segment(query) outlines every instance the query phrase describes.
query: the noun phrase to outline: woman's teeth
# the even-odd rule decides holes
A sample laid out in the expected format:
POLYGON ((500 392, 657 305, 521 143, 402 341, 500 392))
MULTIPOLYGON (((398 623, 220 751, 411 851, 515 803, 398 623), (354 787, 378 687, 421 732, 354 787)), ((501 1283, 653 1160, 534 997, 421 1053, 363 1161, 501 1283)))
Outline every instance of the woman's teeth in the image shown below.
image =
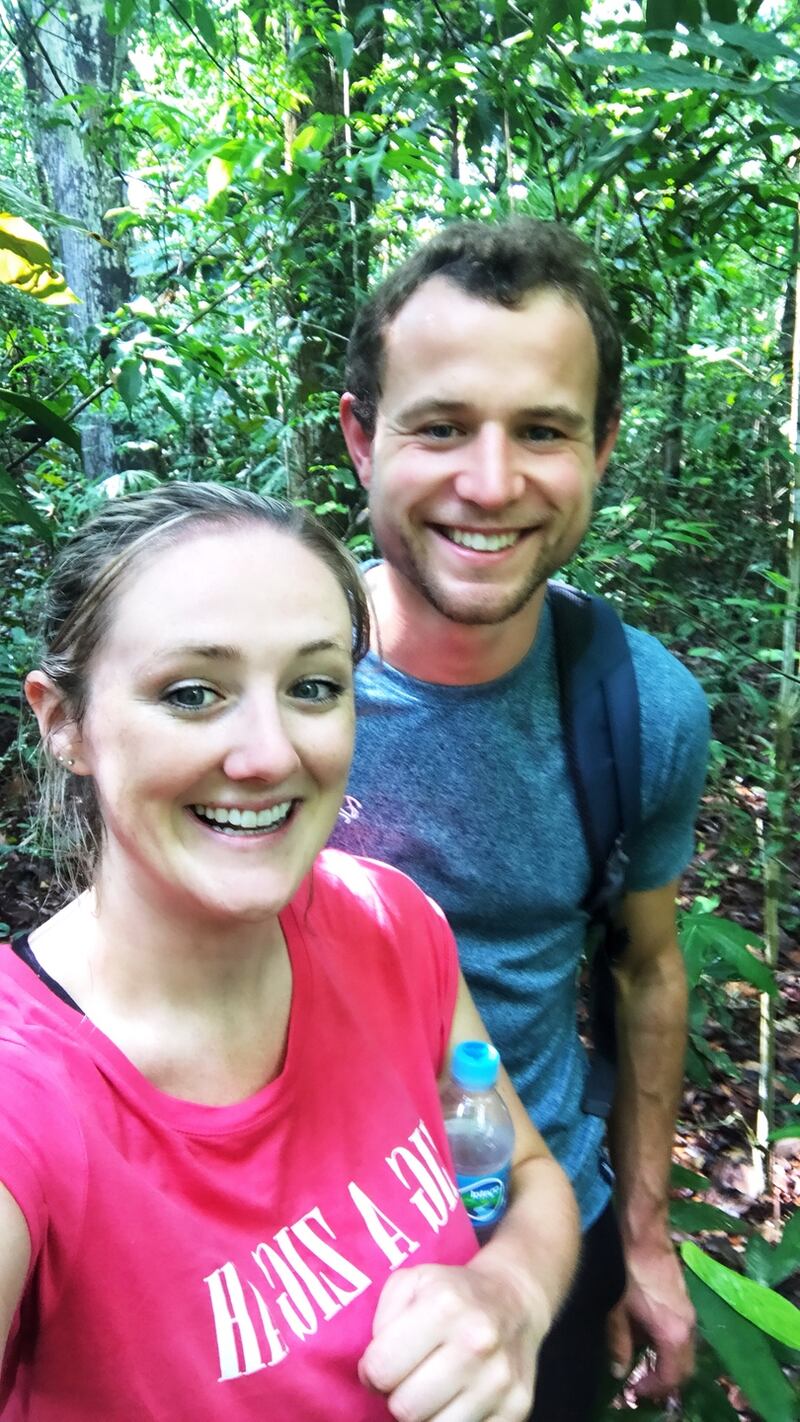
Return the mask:
POLYGON ((244 831, 261 831, 275 827, 284 821, 291 810, 293 802, 290 800, 268 808, 256 811, 249 809, 227 808, 199 805, 190 806, 192 810, 199 818, 220 828, 225 833, 232 834, 244 831))

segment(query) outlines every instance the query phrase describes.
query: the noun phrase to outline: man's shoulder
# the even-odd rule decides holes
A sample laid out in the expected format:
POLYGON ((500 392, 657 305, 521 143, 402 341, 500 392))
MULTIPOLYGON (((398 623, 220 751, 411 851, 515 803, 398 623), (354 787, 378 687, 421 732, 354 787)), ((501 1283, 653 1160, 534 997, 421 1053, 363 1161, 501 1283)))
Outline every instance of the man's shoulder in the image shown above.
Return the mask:
POLYGON ((682 661, 654 635, 624 623, 624 630, 632 658, 637 681, 643 726, 652 720, 662 723, 689 723, 697 725, 698 730, 705 731, 708 721, 708 710, 705 694, 698 680, 682 661))

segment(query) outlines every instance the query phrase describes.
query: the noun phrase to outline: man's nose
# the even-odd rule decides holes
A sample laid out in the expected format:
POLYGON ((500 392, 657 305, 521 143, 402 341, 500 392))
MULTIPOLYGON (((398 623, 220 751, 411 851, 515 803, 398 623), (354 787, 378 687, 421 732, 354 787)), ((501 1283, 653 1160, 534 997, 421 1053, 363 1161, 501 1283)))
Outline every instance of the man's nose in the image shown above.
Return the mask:
POLYGON ((291 711, 280 704, 277 695, 260 695, 246 698, 238 708, 230 724, 229 740, 223 761, 224 774, 231 780, 259 780, 269 784, 278 785, 287 780, 300 768, 302 763, 291 733, 291 711))
POLYGON ((480 427, 464 452, 463 464, 454 481, 456 493, 460 499, 488 510, 501 508, 521 497, 524 487, 524 475, 518 465, 519 453, 516 443, 499 423, 488 422, 480 427))

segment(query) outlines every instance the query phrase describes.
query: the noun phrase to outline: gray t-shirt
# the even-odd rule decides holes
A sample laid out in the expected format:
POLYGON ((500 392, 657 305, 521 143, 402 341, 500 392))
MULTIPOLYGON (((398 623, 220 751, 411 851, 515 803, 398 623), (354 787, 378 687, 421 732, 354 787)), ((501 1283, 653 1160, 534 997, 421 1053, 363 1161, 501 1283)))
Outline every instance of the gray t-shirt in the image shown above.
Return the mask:
MULTIPOLYGON (((358 725, 355 756, 345 805, 331 842, 341 849, 387 861, 417 881, 443 907, 457 939, 461 964, 480 1012, 527 1109, 573 1182, 587 1229, 609 1199, 609 1173, 603 1163, 603 1122, 580 1109, 587 1062, 576 1028, 576 984, 587 920, 580 906, 588 887, 589 864, 562 740, 551 615, 545 603, 536 641, 524 659, 501 679, 476 686, 449 686, 417 681, 369 654, 357 673, 358 725)), ((708 714, 703 692, 691 674, 652 636, 626 627, 641 700, 643 830, 631 850, 626 885, 630 891, 654 889, 677 877, 692 855, 694 816, 705 773, 708 741, 708 714)))

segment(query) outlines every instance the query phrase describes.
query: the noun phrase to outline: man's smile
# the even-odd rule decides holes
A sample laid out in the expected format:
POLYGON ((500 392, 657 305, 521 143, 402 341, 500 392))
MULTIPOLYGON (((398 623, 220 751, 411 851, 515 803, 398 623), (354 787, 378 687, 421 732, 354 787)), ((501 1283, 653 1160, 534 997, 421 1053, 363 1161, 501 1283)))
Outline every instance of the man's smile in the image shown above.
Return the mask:
POLYGON ((481 530, 436 524, 431 524, 432 529, 443 538, 457 546, 478 552, 501 552, 516 546, 531 533, 536 531, 534 527, 502 530, 481 530))

